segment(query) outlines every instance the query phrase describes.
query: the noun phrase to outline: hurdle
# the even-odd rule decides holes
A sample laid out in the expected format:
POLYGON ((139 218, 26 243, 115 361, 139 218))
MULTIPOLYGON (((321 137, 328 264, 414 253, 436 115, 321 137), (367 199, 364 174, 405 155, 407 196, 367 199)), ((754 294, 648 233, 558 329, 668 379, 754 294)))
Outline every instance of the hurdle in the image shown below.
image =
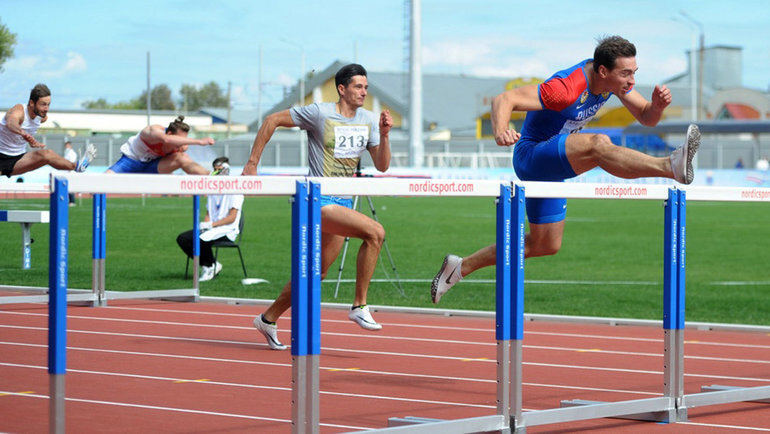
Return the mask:
MULTIPOLYGON (((155 175, 81 174, 63 173, 51 175, 50 213, 49 283, 47 300, 49 304, 49 338, 48 351, 49 395, 49 431, 58 433, 65 432, 65 397, 67 306, 67 288, 69 216, 68 196, 69 192, 90 193, 98 196, 94 201, 94 231, 96 235, 93 245, 94 286, 103 285, 96 280, 103 280, 105 243, 103 237, 106 232, 104 216, 105 200, 103 194, 139 194, 150 192, 157 194, 183 194, 188 191, 191 196, 206 194, 283 195, 294 196, 298 189, 295 178, 283 177, 183 177, 171 175, 155 175)), ((314 300, 318 306, 317 329, 320 337, 320 253, 307 253, 307 231, 297 236, 298 243, 304 243, 305 259, 299 261, 303 267, 308 266, 308 258, 315 258, 318 283, 310 288, 319 293, 314 300)), ((293 380, 294 384, 305 384, 307 369, 294 369, 301 378, 293 380)), ((193 215, 197 227, 199 201, 194 198, 193 215)), ((306 366, 306 353, 300 353, 295 363, 306 366)), ((320 210, 318 216, 317 241, 315 249, 320 249, 320 210)), ((156 291, 138 291, 143 299, 150 295, 158 295, 156 291)), ((180 295, 181 290, 169 290, 162 296, 180 295)), ((318 369, 318 360, 310 363, 310 368, 318 369)), ((313 395, 297 392, 297 396, 305 398, 313 395)), ((294 326, 292 342, 296 342, 294 326)), ((320 341, 316 339, 316 346, 320 349, 320 341)), ((307 271, 301 278, 307 279, 307 271)), ((313 413, 317 421, 317 410, 313 413)), ((297 348, 304 347, 300 343, 297 348)))
MULTIPOLYGON (((473 196, 497 196, 497 202, 497 284, 496 337, 498 341, 497 392, 497 414, 486 417, 445 421, 415 417, 389 418, 389 428, 374 431, 391 432, 479 432, 483 431, 526 432, 525 427, 608 417, 675 423, 687 421, 687 409, 695 406, 745 401, 763 401, 770 396, 770 387, 733 388, 729 386, 706 386, 700 394, 684 395, 684 352, 686 257, 686 191, 663 185, 645 185, 635 193, 633 185, 608 185, 604 184, 525 182, 514 186, 513 204, 507 205, 511 194, 504 188, 497 193, 481 187, 473 196), (563 197, 577 199, 640 199, 664 201, 664 289, 663 293, 664 365, 661 397, 615 402, 563 401, 560 408, 522 412, 521 382, 523 306, 524 215, 522 207, 525 189, 528 197, 563 197), (517 231, 515 251, 511 240, 513 227, 517 231)), ((419 196, 427 190, 447 195, 464 195, 452 190, 453 180, 430 180, 428 189, 416 191, 397 181, 387 180, 353 182, 330 178, 319 178, 314 181, 321 183, 324 194, 354 194, 408 196, 419 196)), ((770 201, 770 189, 691 187, 691 200, 770 201)))
MULTIPOLYGON (((440 421, 410 417, 392 419, 393 426, 378 431, 386 432, 433 432, 439 429, 449 432, 497 431, 506 432, 525 432, 527 426, 609 417, 652 416, 655 420, 673 423, 686 420, 686 409, 701 405, 770 398, 770 387, 734 388, 727 386, 708 386, 706 393, 683 395, 683 347, 686 232, 686 200, 737 200, 770 201, 770 190, 746 194, 744 189, 701 190, 693 187, 691 193, 661 185, 645 185, 643 196, 632 199, 665 200, 664 221, 664 293, 665 371, 662 397, 609 403, 573 402, 556 409, 522 412, 521 373, 523 328, 524 266, 524 222, 523 204, 525 193, 528 197, 619 198, 611 192, 628 186, 582 184, 524 183, 512 186, 495 181, 473 181, 473 192, 452 190, 455 180, 430 180, 429 184, 438 188, 414 188, 418 184, 425 184, 426 180, 311 178, 298 182, 294 179, 249 177, 250 182, 259 182, 259 187, 249 192, 233 188, 216 188, 216 182, 235 182, 238 177, 201 177, 202 186, 189 189, 197 194, 293 195, 292 222, 292 288, 293 304, 292 325, 293 386, 293 432, 318 432, 318 357, 320 353, 320 300, 314 297, 320 294, 320 238, 313 238, 320 232, 318 194, 361 194, 385 196, 461 196, 470 195, 497 198, 498 256, 497 292, 496 331, 498 361, 497 414, 475 418, 440 421)), ((60 205, 66 202, 69 178, 56 179, 52 200, 59 202, 55 207, 52 202, 50 288, 52 301, 66 290, 66 208, 60 205)), ((66 327, 66 303, 51 303, 50 327, 59 329, 49 333, 58 338, 49 340, 49 367, 52 389, 64 386, 57 375, 64 375, 63 351, 66 327)), ((149 180, 113 188, 115 193, 137 193, 151 186, 151 191, 178 194, 183 177, 151 175, 149 180)), ((96 179, 71 179, 73 191, 89 190, 96 179)), ((62 409, 51 404, 52 425, 62 409)), ((52 400, 65 396, 62 389, 51 393, 52 400)))
MULTIPOLYGON (((107 207, 106 192, 93 193, 92 232, 92 305, 104 307, 108 305, 108 300, 129 299, 159 299, 185 301, 198 301, 199 295, 198 271, 199 267, 199 232, 198 223, 200 208, 200 198, 197 194, 193 196, 192 218, 194 235, 193 244, 194 257, 193 262, 193 288, 132 291, 108 291, 106 287, 106 254, 107 248, 106 213, 107 207)), ((119 177, 133 176, 124 174, 119 177)))
MULTIPOLYGON (((0 212, 0 221, 20 222, 22 229, 22 269, 29 269, 31 265, 31 244, 32 240, 30 231, 32 223, 50 223, 50 211, 27 211, 9 210, 0 212)), ((17 292, 32 293, 37 295, 17 295, 0 297, 0 304, 48 302, 49 298, 48 294, 49 290, 47 287, 18 286, 14 285, 0 285, 0 289, 17 292)), ((0 183, 0 194, 14 198, 26 198, 27 196, 46 197, 50 196, 50 184, 30 183, 0 183)), ((94 300, 90 290, 71 289, 67 297, 69 302, 90 303, 94 300)))
MULTIPOLYGON (((22 232, 21 259, 22 269, 31 269, 31 245, 32 241, 31 234, 31 225, 35 223, 49 223, 50 216, 48 211, 14 210, 0 210, 0 222, 15 222, 20 224, 22 232)), ((48 194, 49 190, 48 185, 46 184, 2 183, 0 186, 0 193, 8 194, 13 193, 13 195, 30 193, 35 194, 48 194)))
POLYGON ((31 245, 32 241, 31 234, 31 225, 34 223, 49 223, 50 216, 48 211, 14 210, 0 210, 0 222, 15 222, 20 224, 22 232, 22 269, 31 269, 31 245))

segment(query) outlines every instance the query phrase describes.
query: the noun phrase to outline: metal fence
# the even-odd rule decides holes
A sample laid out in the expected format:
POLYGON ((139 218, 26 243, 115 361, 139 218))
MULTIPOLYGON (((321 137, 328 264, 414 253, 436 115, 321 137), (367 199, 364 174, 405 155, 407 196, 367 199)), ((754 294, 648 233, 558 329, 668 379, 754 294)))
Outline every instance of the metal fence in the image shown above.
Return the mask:
MULTIPOLYGON (((423 168, 511 168, 512 149, 497 146, 493 140, 454 139, 427 141, 424 145, 423 168)), ((697 158, 698 169, 733 169, 740 160, 744 168, 753 168, 759 159, 770 156, 770 147, 762 144, 768 142, 769 134, 704 134, 697 158)), ((79 136, 69 137, 63 134, 48 134, 37 138, 49 148, 61 154, 65 140, 70 140, 76 150, 84 148, 87 143, 93 143, 97 148, 97 155, 92 166, 110 166, 121 156, 120 147, 128 137, 94 136, 79 136)), ((306 153, 300 152, 300 131, 283 131, 276 134, 265 149, 259 164, 264 167, 300 167, 308 165, 301 160, 306 153)), ((212 149, 218 155, 228 156, 234 166, 243 165, 248 158, 254 138, 253 134, 218 141, 212 149)), ((391 168, 408 167, 408 139, 391 140, 392 157, 391 168)), ((684 135, 671 135, 666 137, 666 141, 671 147, 675 147, 684 140, 684 135)), ((362 159, 362 165, 367 168, 374 165, 366 152, 362 159)))

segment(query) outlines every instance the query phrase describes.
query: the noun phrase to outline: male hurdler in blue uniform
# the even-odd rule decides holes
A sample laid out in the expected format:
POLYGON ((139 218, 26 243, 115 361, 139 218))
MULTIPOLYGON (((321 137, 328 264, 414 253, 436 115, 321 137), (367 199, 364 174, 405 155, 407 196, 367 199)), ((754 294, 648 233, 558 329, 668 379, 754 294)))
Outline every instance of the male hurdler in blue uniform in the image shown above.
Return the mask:
MULTIPOLYGON (((506 91, 493 99, 491 117, 496 142, 500 146, 514 146, 513 166, 517 176, 523 181, 562 181, 598 167, 621 178, 666 177, 688 185, 693 181, 692 161, 700 142, 700 134, 696 125, 689 125, 686 142, 668 157, 653 157, 628 148, 614 145, 605 134, 587 134, 579 132, 613 94, 642 125, 653 126, 660 121, 663 111, 671 102, 671 94, 667 86, 656 86, 649 102, 635 89, 636 50, 633 44, 618 35, 601 39, 595 50, 593 59, 587 59, 570 68, 558 72, 541 84, 521 87, 506 91), (520 133, 509 126, 510 116, 513 110, 528 112, 520 133)), ((556 254, 561 247, 566 213, 566 198, 528 198, 526 202, 530 231, 525 240, 525 258, 556 254)), ((431 295, 434 303, 462 278, 476 270, 496 263, 496 245, 492 244, 464 258, 448 254, 431 285, 431 295)))

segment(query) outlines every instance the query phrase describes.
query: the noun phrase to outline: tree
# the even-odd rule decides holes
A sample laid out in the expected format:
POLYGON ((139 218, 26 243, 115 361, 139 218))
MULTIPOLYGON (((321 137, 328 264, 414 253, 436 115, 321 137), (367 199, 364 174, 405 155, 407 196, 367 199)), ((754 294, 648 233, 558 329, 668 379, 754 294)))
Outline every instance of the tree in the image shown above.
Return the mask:
MULTIPOLYGON (((146 110, 147 106, 147 91, 144 90, 141 95, 128 101, 123 101, 112 104, 107 102, 103 97, 96 100, 89 100, 82 103, 82 108, 90 109, 137 110, 146 110)), ((171 96, 171 89, 165 84, 161 84, 151 88, 150 98, 150 102, 152 110, 169 110, 174 111, 176 107, 171 96)))
POLYGON ((227 95, 223 91, 221 87, 216 82, 212 81, 199 88, 193 85, 185 84, 181 87, 180 92, 181 96, 180 105, 188 111, 196 111, 203 107, 227 107, 228 103, 227 95))
POLYGON ((82 108, 97 110, 138 110, 144 107, 146 108, 146 102, 142 105, 139 97, 138 97, 131 100, 118 102, 113 104, 109 103, 103 98, 99 98, 96 100, 89 100, 82 103, 82 108))
MULTIPOLYGON (((156 110, 175 110, 176 107, 171 96, 171 89, 165 84, 161 84, 152 88, 150 95, 150 99, 151 109, 156 110)), ((146 109, 147 107, 146 100, 147 102, 147 92, 145 89, 138 99, 139 109, 146 109)))
POLYGON ((82 103, 82 107, 86 109, 105 109, 112 108, 110 104, 103 98, 100 98, 96 100, 89 100, 82 103))
POLYGON ((3 70, 2 66, 6 60, 12 58, 14 54, 14 47, 16 44, 16 34, 10 32, 10 31, 5 25, 0 22, 0 72, 4 71, 3 70))

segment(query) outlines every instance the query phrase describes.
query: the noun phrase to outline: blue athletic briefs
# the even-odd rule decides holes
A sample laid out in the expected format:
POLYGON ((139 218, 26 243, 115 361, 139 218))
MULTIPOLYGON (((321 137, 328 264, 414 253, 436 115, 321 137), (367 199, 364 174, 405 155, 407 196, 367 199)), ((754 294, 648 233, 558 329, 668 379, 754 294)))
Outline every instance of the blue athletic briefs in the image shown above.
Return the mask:
POLYGON ((158 173, 158 166, 160 158, 147 162, 143 162, 135 160, 124 155, 108 169, 116 173, 158 173))
POLYGON ((353 207, 353 199, 351 198, 342 197, 325 195, 321 195, 320 206, 323 207, 329 205, 337 205, 346 207, 352 209, 353 207))

